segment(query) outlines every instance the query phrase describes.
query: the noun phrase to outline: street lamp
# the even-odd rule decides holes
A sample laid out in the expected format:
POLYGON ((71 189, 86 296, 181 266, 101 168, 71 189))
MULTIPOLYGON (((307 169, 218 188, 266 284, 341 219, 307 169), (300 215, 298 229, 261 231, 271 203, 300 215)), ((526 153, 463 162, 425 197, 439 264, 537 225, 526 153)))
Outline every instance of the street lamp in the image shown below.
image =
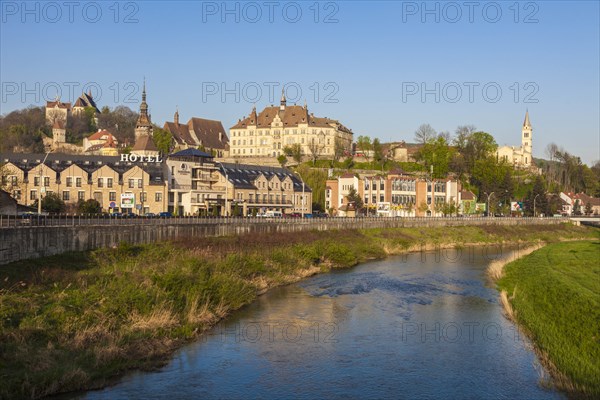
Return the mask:
POLYGON ((226 181, 225 182, 225 216, 227 216, 229 215, 228 204, 228 176, 227 171, 223 164, 221 162, 217 162, 221 167, 223 170, 225 177, 226 181))
POLYGON ((536 215, 536 201, 537 197, 541 194, 539 192, 534 198, 533 216, 535 217, 536 215))
POLYGON ((483 193, 487 195, 487 211, 488 217, 490 217, 490 213, 489 200, 491 196, 494 196, 492 195, 496 192, 492 192, 488 194, 489 193, 485 192, 483 193))
POLYGON ((39 176, 40 180, 40 194, 38 200, 38 216, 41 215, 42 209, 41 202, 42 204, 42 189, 45 193, 45 188, 43 180, 42 172, 43 168, 42 165, 45 165, 46 160, 48 156, 50 152, 51 151, 47 152, 40 166, 39 176))
POLYGON ((305 184, 303 179, 301 175, 298 171, 294 171, 299 177, 302 183, 302 193, 301 206, 302 206, 301 210, 301 214, 302 218, 305 218, 304 208, 305 196, 305 184))

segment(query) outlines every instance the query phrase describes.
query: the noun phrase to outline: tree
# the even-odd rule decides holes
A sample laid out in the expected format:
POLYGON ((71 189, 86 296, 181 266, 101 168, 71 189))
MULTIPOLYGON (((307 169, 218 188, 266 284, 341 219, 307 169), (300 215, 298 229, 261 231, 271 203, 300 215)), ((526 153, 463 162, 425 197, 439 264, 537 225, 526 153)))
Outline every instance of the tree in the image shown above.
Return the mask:
POLYGON ((0 162, 0 190, 3 190, 8 191, 12 185, 12 181, 10 183, 8 177, 14 174, 11 168, 9 168, 7 164, 0 162))
POLYGON ((309 154, 313 163, 313 167, 316 163, 316 161, 320 156, 325 146, 325 142, 324 133, 320 132, 317 138, 312 137, 308 145, 309 154))
POLYGON ((336 137, 334 141, 334 149, 333 160, 334 162, 338 162, 345 154, 347 150, 343 139, 336 137))
POLYGON ((357 140, 357 142, 356 146, 362 153, 365 158, 366 161, 369 161, 369 154, 372 149, 372 145, 370 137, 366 136, 359 136, 357 140))
POLYGON ((582 214, 581 209, 581 203, 579 199, 576 199, 573 206, 573 214, 577 216, 579 216, 582 214))
POLYGON ((548 200, 546 196, 546 190, 545 185, 543 180, 540 176, 536 176, 532 190, 528 192, 528 193, 525 199, 525 214, 529 216, 536 216, 533 214, 547 213, 548 205, 548 200))
POLYGON ((453 140, 453 144, 458 148, 459 152, 463 152, 471 135, 476 131, 476 127, 472 125, 463 125, 457 127, 455 131, 455 136, 453 140))
POLYGON ((448 174, 451 158, 452 160, 452 152, 443 136, 438 137, 433 139, 424 144, 415 155, 416 160, 420 162, 429 170, 433 165, 433 178, 445 178, 448 174))
MULTIPOLYGON (((65 212, 66 206, 63 200, 55 193, 49 193, 43 197, 41 207, 45 211, 51 213, 60 213, 65 212)), ((34 203, 33 207, 37 207, 37 199, 34 203)))
POLYGON ((593 211, 592 205, 590 201, 588 201, 585 206, 585 214, 588 215, 592 215, 592 209, 593 211))
POLYGON ((383 149, 379 139, 375 138, 372 143, 373 158, 375 162, 383 164, 382 165, 382 169, 385 162, 385 158, 383 153, 383 149))
POLYGON ((436 131, 428 124, 422 124, 415 132, 415 141, 418 143, 424 144, 430 141, 431 140, 435 139, 436 135, 436 131))
POLYGON ((345 197, 347 198, 349 203, 354 203, 357 211, 362 210, 364 206, 363 200, 361 198, 357 190, 354 186, 351 186, 348 191, 348 195, 345 197))
POLYGON ((172 148, 173 141, 173 137, 171 133, 158 127, 154 126, 153 129, 153 141, 159 151, 163 154, 169 154, 172 148))
POLYGON ((294 143, 294 144, 287 146, 283 147, 283 152, 288 156, 292 157, 295 162, 300 163, 302 159, 302 147, 299 143, 294 143))
POLYGON ((278 161, 282 167, 286 167, 284 166, 286 165, 288 160, 287 161, 287 156, 284 154, 282 154, 277 157, 277 159, 278 161))
POLYGON ((418 211, 420 211, 422 213, 427 213, 425 212, 429 211, 429 207, 425 201, 422 201, 418 207, 418 211))
POLYGON ((80 199, 77 204, 77 212, 81 214, 96 214, 100 213, 102 209, 100 204, 97 200, 93 199, 84 200, 80 199))
POLYGON ((468 171, 471 171, 474 166, 476 160, 482 159, 493 155, 498 147, 494 138, 491 134, 480 131, 472 133, 468 137, 465 146, 461 151, 465 158, 466 167, 468 171))

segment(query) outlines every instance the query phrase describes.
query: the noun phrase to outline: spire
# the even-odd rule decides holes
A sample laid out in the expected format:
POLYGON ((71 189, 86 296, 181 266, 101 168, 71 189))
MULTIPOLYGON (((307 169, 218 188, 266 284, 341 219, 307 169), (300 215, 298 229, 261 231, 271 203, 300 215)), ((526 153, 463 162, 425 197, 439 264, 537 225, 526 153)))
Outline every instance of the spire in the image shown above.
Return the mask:
POLYGON ((528 110, 526 110, 525 120, 524 121, 523 126, 526 127, 531 127, 531 126, 529 118, 528 110))
POLYGON ((285 110, 286 104, 285 90, 286 89, 282 88, 282 94, 280 104, 280 110, 283 111, 285 110))
POLYGON ((178 108, 176 105, 176 111, 174 115, 174 123, 177 125, 179 125, 179 117, 178 108))

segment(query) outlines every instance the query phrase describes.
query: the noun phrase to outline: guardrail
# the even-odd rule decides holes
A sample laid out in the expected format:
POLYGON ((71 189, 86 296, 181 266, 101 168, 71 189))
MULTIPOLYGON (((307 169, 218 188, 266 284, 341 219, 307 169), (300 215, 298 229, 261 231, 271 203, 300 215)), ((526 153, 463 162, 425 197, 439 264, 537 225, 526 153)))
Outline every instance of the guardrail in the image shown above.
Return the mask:
POLYGON ((191 225, 204 224, 208 225, 233 224, 318 224, 329 221, 341 224, 346 223, 350 225, 366 225, 370 222, 395 221, 426 221, 443 223, 445 221, 456 223, 461 221, 466 223, 478 221, 518 221, 524 223, 542 221, 555 221, 568 222, 571 218, 563 217, 559 218, 555 217, 542 218, 536 217, 423 217, 332 217, 325 218, 321 217, 302 218, 298 217, 206 217, 192 216, 170 217, 118 217, 98 215, 83 215, 36 216, 0 216, 0 228, 19 228, 65 226, 102 226, 111 225, 118 226, 141 225, 191 225))

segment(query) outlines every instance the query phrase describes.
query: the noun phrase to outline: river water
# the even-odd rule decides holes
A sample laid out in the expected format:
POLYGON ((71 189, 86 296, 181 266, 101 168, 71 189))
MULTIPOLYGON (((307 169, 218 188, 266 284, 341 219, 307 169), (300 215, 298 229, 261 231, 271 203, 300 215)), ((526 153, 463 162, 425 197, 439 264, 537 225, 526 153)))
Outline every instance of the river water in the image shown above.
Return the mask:
POLYGON ((315 276, 290 286, 274 289, 216 326, 197 342, 182 348, 167 366, 155 372, 130 374, 116 386, 75 396, 87 399, 143 398, 148 399, 213 399, 264 398, 269 399, 428 398, 543 399, 563 397, 558 392, 542 387, 539 377, 543 372, 528 342, 503 315, 497 292, 486 279, 485 268, 502 250, 478 247, 470 249, 411 254, 365 263, 350 269, 315 276))

